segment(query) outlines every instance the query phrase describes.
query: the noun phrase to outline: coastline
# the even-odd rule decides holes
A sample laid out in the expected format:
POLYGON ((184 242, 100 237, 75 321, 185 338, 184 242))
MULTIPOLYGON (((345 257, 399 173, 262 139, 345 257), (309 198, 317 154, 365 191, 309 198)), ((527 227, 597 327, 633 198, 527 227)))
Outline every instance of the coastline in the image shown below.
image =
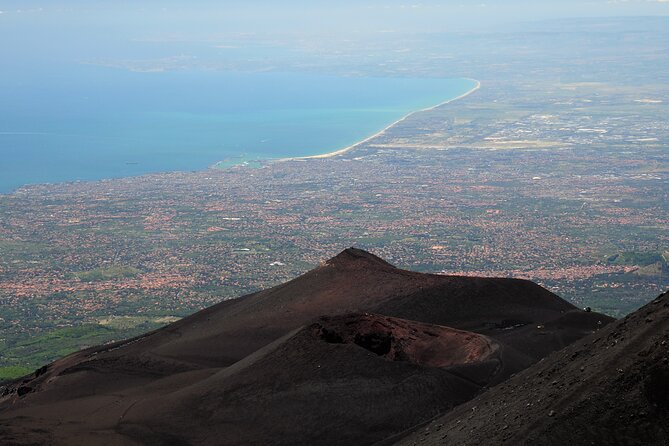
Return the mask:
POLYGON ((344 154, 382 135, 387 131, 396 125, 403 122, 415 114, 430 111, 445 105, 464 98, 472 94, 481 88, 481 82, 475 79, 469 79, 476 82, 476 85, 471 89, 457 97, 442 102, 433 106, 411 112, 394 122, 390 124, 378 132, 364 139, 344 148, 334 151, 322 154, 305 156, 282 158, 271 160, 280 162, 313 159, 324 159, 333 157, 344 154))
MULTIPOLYGON (((241 165, 250 165, 253 167, 260 167, 266 163, 270 163, 288 161, 300 161, 310 159, 326 159, 344 154, 382 135, 393 127, 409 118, 415 114, 432 110, 455 101, 465 98, 481 88, 481 82, 475 79, 469 78, 463 78, 471 81, 476 84, 467 91, 460 95, 432 106, 410 112, 399 119, 386 126, 381 130, 373 134, 346 147, 329 152, 320 154, 280 158, 250 159, 240 163, 236 162, 229 164, 224 160, 220 160, 201 169, 224 169, 241 165)), ((14 193, 24 187, 42 185, 71 183, 82 182, 94 182, 107 180, 141 176, 159 173, 199 170, 199 169, 167 169, 163 170, 126 173, 118 175, 106 176, 100 178, 96 177, 74 177, 71 179, 55 179, 46 181, 42 179, 16 185, 12 185, 5 190, 0 189, 0 196, 9 195, 14 193)), ((32 132, 21 132, 17 134, 43 134, 32 132)), ((136 162, 125 162, 125 166, 137 164, 136 162)))

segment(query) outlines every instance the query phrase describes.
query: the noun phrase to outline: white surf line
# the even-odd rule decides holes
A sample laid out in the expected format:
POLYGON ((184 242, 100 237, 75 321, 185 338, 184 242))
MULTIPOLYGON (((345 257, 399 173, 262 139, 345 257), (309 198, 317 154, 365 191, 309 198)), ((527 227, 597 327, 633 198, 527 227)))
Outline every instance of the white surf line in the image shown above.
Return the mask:
POLYGON ((382 135, 387 131, 396 125, 403 122, 412 116, 419 113, 424 112, 431 111, 437 108, 458 100, 463 99, 481 88, 481 82, 470 78, 477 83, 473 88, 459 96, 430 107, 411 112, 373 135, 345 148, 323 154, 317 155, 283 158, 272 161, 286 161, 312 159, 321 159, 328 158, 343 154, 352 150, 357 147, 366 143, 382 135))

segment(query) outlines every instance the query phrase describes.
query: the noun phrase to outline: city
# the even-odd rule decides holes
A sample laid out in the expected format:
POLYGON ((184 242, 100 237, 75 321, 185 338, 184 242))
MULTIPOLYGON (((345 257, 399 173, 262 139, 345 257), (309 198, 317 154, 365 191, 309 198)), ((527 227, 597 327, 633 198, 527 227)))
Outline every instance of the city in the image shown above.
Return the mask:
MULTIPOLYGON (((572 63, 537 39, 536 48, 517 52, 522 64, 484 65, 486 36, 471 37, 467 54, 454 55, 453 73, 478 72, 482 87, 472 95, 430 111, 417 113, 379 136, 342 155, 329 158, 263 162, 259 165, 147 175, 140 177, 24 187, 0 197, 0 368, 6 377, 17 376, 76 349, 145 332, 217 302, 280 284, 310 269, 351 245, 367 249, 403 268, 432 273, 530 278, 583 308, 588 306, 619 318, 640 306, 669 286, 669 157, 666 149, 669 138, 669 94, 659 58, 652 70, 642 70, 665 45, 661 39, 652 44, 632 31, 627 46, 572 63), (607 78, 597 67, 597 57, 624 67, 607 78), (547 55, 538 61, 531 57, 542 49, 547 55)), ((436 75, 441 70, 431 48, 415 70, 436 75)), ((352 48, 350 64, 361 64, 352 48)), ((514 52, 510 44, 499 51, 514 52)))

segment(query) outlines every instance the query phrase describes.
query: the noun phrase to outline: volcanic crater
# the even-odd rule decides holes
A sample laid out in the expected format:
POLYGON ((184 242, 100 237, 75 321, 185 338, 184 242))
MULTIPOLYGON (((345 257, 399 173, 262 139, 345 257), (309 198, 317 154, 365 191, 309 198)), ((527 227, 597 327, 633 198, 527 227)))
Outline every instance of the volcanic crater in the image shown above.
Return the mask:
POLYGON ((483 361, 498 349, 498 344, 486 336, 442 326, 380 315, 367 313, 358 314, 354 313, 340 316, 323 316, 309 328, 315 336, 329 343, 338 344, 355 344, 383 358, 394 361, 404 361, 427 367, 447 367, 483 361))

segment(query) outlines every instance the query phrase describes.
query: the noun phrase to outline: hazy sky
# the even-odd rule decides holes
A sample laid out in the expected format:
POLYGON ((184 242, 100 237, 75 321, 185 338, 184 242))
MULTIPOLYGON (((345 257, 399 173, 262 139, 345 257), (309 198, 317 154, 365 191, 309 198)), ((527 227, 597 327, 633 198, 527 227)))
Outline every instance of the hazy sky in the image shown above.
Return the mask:
POLYGON ((316 42, 319 35, 341 38, 354 33, 358 38, 366 33, 430 32, 502 30, 524 27, 526 22, 567 17, 654 16, 669 16, 669 0, 564 0, 550 1, 484 0, 473 2, 458 0, 434 1, 366 0, 290 0, 286 1, 266 0, 221 1, 171 0, 0 0, 0 60, 6 73, 13 67, 20 71, 36 63, 49 64, 105 58, 111 59, 161 57, 169 57, 180 54, 179 42, 214 42, 218 44, 235 35, 261 35, 268 39, 281 38, 288 34, 313 34, 316 42), (165 42, 164 49, 154 45, 148 50, 137 42, 165 42))
POLYGON ((512 22, 567 17, 654 15, 669 15, 669 0, 597 0, 587 1, 569 0, 547 1, 493 0, 468 1, 456 0, 436 1, 350 0, 312 1, 300 0, 277 1, 273 0, 213 1, 155 0, 151 1, 107 0, 81 0, 77 1, 41 0, 0 1, 0 26, 29 17, 35 23, 49 27, 68 26, 109 28, 137 34, 157 32, 190 35, 195 36, 222 31, 255 32, 324 31, 440 31, 478 29, 512 22))

